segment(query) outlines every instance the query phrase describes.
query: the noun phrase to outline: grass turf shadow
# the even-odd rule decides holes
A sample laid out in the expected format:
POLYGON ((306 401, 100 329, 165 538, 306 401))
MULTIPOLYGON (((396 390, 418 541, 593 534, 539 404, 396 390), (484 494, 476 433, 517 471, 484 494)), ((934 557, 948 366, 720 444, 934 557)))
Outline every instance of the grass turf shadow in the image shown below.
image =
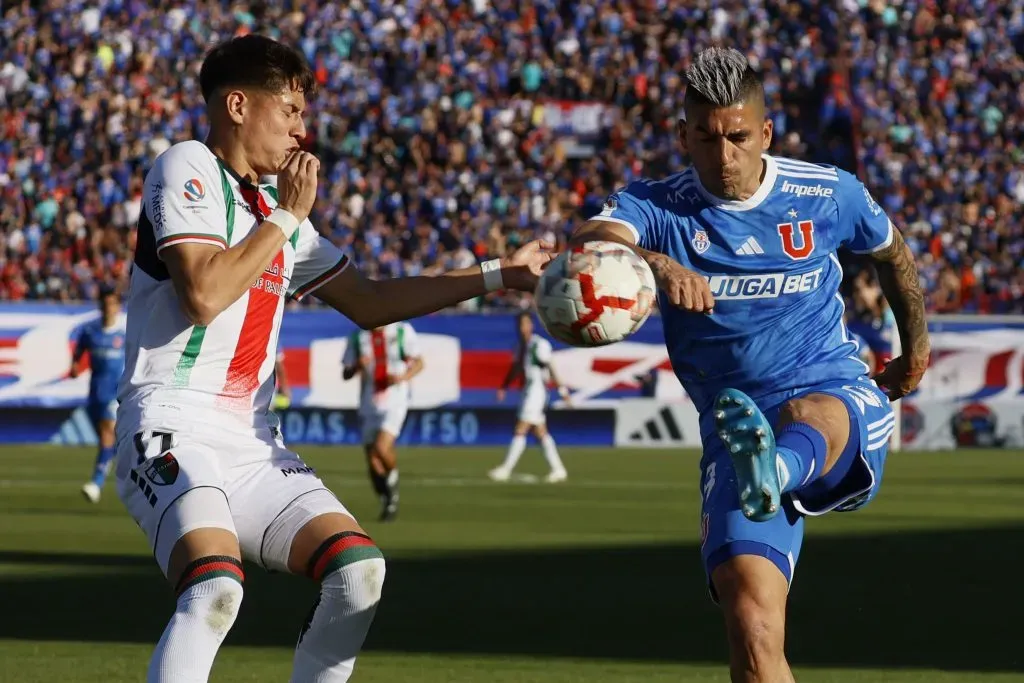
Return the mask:
MULTIPOLYGON (((384 598, 366 648, 378 651, 579 657, 690 662, 725 662, 720 616, 707 599, 697 547, 682 545, 539 550, 390 557, 384 598)), ((809 538, 790 598, 788 649, 793 665, 922 668, 981 671, 1021 671, 1024 628, 1016 617, 1019 605, 1017 559, 1024 540, 1024 527, 809 538)), ((2 580, 0 639, 156 643, 174 604, 170 593, 149 557, 0 552, 0 564, 64 564, 98 569, 76 574, 9 575, 2 580)), ((291 646, 312 601, 316 587, 300 578, 270 575, 250 566, 241 614, 226 642, 236 645, 291 646)))

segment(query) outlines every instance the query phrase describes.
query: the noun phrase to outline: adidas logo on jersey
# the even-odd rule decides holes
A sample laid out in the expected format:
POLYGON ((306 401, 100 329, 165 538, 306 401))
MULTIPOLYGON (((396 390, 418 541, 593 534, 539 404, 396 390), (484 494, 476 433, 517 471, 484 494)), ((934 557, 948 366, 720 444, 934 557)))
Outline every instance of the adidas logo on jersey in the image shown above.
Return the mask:
POLYGON ((781 295, 807 292, 818 288, 822 279, 822 267, 803 273, 771 273, 755 275, 742 275, 736 276, 718 275, 708 276, 710 290, 716 300, 735 300, 777 298, 781 295))
POLYGON ((765 253, 758 241, 753 236, 749 236, 740 247, 736 249, 734 253, 738 255, 761 255, 765 253))
POLYGON ((834 192, 833 188, 829 188, 818 185, 803 185, 784 181, 780 192, 794 194, 799 197, 822 197, 827 198, 832 196, 834 192))

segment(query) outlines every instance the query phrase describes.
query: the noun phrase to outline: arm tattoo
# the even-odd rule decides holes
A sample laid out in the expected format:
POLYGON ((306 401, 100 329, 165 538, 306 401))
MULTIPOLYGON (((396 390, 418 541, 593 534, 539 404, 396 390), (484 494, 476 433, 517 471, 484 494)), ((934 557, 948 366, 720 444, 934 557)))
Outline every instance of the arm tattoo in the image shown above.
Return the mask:
POLYGON ((872 254, 878 274, 880 286, 893 312, 899 332, 903 348, 902 355, 912 359, 926 361, 930 352, 930 344, 928 335, 924 297, 913 253, 906 244, 900 232, 894 228, 892 245, 872 254))

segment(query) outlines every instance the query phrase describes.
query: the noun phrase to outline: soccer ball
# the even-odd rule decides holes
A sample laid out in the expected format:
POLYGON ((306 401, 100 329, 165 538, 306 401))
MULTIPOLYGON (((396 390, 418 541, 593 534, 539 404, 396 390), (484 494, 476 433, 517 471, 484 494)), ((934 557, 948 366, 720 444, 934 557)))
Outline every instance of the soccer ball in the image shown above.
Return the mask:
POLYGON ((639 329, 649 316, 655 302, 656 286, 653 274, 646 262, 630 248, 622 244, 606 241, 591 241, 561 253, 548 266, 540 277, 534 299, 539 318, 547 332, 555 338, 572 346, 589 347, 602 346, 620 341, 639 329))

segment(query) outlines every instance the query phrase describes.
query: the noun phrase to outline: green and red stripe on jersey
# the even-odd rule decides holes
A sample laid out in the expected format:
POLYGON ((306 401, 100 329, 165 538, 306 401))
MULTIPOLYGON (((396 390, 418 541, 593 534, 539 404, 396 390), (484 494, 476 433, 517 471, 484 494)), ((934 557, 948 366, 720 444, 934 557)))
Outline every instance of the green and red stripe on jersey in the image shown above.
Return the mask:
MULTIPOLYGON (((248 291, 247 307, 236 347, 226 375, 222 394, 231 401, 249 401, 259 386, 259 372, 267 357, 270 338, 273 331, 275 319, 284 289, 284 253, 282 249, 275 256, 271 263, 248 291)), ((271 210, 257 187, 241 182, 238 188, 259 225, 270 215, 271 210)))
POLYGON ((317 581, 321 580, 327 575, 347 565, 368 559, 383 558, 381 551, 369 537, 363 533, 352 531, 345 531, 332 536, 325 541, 312 555, 307 566, 307 576, 317 581))
POLYGON ((180 595, 191 587, 208 580, 223 577, 236 580, 240 585, 245 581, 241 561, 231 556, 207 556, 194 561, 185 568, 175 588, 176 595, 180 595))
POLYGON ((374 364, 374 387, 376 392, 384 392, 388 387, 388 352, 385 328, 377 328, 371 331, 371 344, 373 352, 374 364))

